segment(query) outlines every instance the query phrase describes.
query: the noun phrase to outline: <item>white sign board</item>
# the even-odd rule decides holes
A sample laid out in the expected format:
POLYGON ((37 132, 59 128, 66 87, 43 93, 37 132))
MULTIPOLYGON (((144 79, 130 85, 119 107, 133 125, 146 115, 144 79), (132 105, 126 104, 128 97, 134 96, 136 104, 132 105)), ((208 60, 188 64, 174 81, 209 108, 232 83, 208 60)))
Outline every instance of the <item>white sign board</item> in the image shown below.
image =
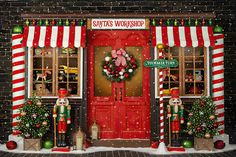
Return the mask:
POLYGON ((143 19, 123 19, 119 18, 121 19, 91 19, 90 24, 90 29, 147 29, 147 26, 149 26, 149 20, 143 19))

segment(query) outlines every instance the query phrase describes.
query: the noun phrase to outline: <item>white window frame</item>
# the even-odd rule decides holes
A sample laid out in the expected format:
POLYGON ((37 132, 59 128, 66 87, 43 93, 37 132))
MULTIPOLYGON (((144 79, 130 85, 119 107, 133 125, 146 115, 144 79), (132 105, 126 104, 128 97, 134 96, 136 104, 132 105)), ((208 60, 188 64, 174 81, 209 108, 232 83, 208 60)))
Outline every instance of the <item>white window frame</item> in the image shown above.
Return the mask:
MULTIPOLYGON (((80 58, 81 56, 80 61, 80 96, 74 96, 72 97, 68 96, 68 98, 73 99, 82 99, 83 97, 82 92, 83 94, 83 65, 84 59, 83 57, 84 49, 80 47, 81 48, 77 48, 80 49, 80 56, 81 54, 80 58)), ((30 96, 33 91, 30 91, 31 78, 30 73, 31 67, 29 66, 31 62, 31 52, 30 54, 31 50, 31 47, 28 47, 28 54, 27 52, 28 58, 28 62, 27 60, 28 66, 28 70, 27 68, 28 72, 27 82, 28 92, 27 97, 30 98, 30 96)), ((52 98, 57 98, 57 96, 41 96, 39 97, 48 99, 52 98)))

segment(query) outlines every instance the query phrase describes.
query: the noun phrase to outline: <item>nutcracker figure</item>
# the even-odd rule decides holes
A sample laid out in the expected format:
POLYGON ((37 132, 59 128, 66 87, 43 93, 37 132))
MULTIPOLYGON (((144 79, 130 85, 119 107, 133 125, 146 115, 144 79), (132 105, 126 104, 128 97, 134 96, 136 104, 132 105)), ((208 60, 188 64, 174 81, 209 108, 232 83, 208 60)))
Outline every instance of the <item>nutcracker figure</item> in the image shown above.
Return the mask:
POLYGON ((54 126, 54 133, 56 134, 57 131, 58 137, 57 135, 58 139, 56 141, 56 135, 54 138, 54 143, 59 147, 66 147, 66 139, 67 125, 71 123, 70 114, 71 107, 67 98, 66 99, 67 91, 67 90, 63 88, 60 88, 58 94, 59 94, 59 98, 57 100, 55 105, 54 106, 53 110, 54 126), (57 129, 56 126, 56 122, 57 124, 57 129))
POLYGON ((177 88, 172 88, 171 91, 171 98, 169 101, 169 105, 167 106, 169 122, 169 139, 170 146, 179 147, 180 145, 179 136, 180 128, 180 124, 182 124, 184 123, 183 112, 184 107, 183 107, 181 99, 179 97, 179 89, 177 88))

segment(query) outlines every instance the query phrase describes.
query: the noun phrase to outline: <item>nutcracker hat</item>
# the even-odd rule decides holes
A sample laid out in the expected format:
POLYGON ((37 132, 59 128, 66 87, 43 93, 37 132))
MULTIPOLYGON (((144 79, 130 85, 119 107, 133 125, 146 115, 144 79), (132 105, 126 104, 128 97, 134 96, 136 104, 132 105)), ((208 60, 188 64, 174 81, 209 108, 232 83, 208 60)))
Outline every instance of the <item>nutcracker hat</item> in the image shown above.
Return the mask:
POLYGON ((67 94, 67 90, 64 88, 60 88, 58 93, 60 98, 63 97, 65 97, 67 94))
POLYGON ((171 91, 171 97, 172 99, 177 98, 179 98, 179 88, 172 88, 171 91))

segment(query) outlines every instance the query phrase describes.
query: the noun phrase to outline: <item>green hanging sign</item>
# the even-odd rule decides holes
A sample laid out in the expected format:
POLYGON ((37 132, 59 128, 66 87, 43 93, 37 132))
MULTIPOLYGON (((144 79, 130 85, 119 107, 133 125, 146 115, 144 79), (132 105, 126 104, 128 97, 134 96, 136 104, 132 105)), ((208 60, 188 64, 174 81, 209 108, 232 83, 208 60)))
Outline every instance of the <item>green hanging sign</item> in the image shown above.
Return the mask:
POLYGON ((144 62, 144 66, 147 67, 154 68, 152 67, 159 68, 173 68, 178 66, 178 61, 175 59, 167 60, 163 59, 160 59, 156 60, 147 60, 144 62))

